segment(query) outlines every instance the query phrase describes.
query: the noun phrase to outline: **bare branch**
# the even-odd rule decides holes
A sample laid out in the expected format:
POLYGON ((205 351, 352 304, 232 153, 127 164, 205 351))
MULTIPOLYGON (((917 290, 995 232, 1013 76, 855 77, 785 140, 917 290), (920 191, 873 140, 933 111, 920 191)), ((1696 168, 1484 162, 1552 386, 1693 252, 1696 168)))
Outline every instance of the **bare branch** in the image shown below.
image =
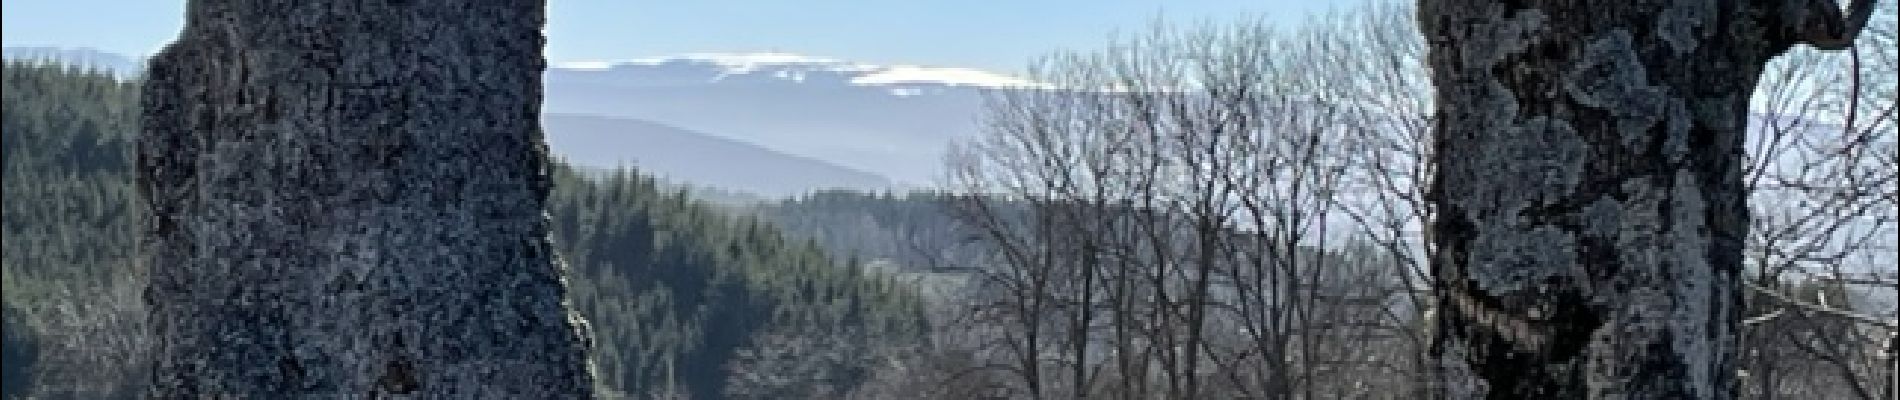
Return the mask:
POLYGON ((1890 332, 1900 331, 1900 323, 1884 320, 1874 317, 1836 308, 1809 302, 1797 299, 1775 290, 1764 287, 1751 281, 1744 280, 1744 285, 1750 289, 1768 296, 1788 305, 1795 306, 1805 310, 1842 318, 1886 329, 1890 332))

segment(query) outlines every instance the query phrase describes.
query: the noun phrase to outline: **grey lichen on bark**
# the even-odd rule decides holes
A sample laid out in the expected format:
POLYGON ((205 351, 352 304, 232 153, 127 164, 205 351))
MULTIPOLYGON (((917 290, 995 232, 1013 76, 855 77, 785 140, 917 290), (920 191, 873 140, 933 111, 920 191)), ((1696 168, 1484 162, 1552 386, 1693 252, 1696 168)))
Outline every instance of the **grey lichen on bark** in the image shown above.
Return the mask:
POLYGON ((543 0, 192 0, 186 7, 186 23, 177 40, 150 60, 142 97, 144 131, 139 140, 139 186, 151 213, 143 238, 152 277, 147 293, 155 342, 152 398, 579 398, 591 396, 585 325, 566 306, 564 273, 550 245, 545 205, 551 183, 538 120, 541 97, 543 0))
POLYGON ((1439 251, 1432 261, 1439 299, 1434 349, 1444 374, 1442 396, 1457 398, 1732 398, 1742 252, 1749 225, 1742 171, 1747 101, 1766 62, 1799 42, 1835 49, 1851 41, 1871 11, 1871 0, 1857 0, 1844 14, 1829 0, 1636 0, 1558 1, 1422 0, 1417 17, 1427 43, 1436 98, 1432 240, 1439 251))

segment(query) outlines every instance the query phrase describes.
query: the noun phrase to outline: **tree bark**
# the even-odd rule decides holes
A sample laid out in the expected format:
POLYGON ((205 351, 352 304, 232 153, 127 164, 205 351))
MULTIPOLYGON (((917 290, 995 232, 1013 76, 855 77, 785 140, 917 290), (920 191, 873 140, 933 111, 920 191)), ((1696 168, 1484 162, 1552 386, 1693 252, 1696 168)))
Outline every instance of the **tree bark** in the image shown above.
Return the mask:
POLYGON ((1740 269, 1750 221, 1743 182, 1744 134, 1750 96, 1765 63, 1798 42, 1836 49, 1853 40, 1873 2, 1858 0, 1845 19, 1832 0, 1633 0, 1561 1, 1421 0, 1417 19, 1429 45, 1436 104, 1434 158, 1438 166, 1430 199, 1437 212, 1432 239, 1440 251, 1431 262, 1438 282, 1437 336, 1433 348, 1443 373, 1441 396, 1456 398, 1732 398, 1735 393, 1735 337, 1740 317, 1740 269))
POLYGON ((592 382, 585 366, 585 326, 565 308, 563 272, 550 246, 544 205, 551 183, 538 118, 541 95, 544 1, 408 0, 190 0, 181 36, 151 60, 144 85, 139 185, 151 214, 142 237, 152 276, 146 296, 151 305, 155 368, 150 395, 157 398, 431 397, 436 398, 588 398, 592 382))

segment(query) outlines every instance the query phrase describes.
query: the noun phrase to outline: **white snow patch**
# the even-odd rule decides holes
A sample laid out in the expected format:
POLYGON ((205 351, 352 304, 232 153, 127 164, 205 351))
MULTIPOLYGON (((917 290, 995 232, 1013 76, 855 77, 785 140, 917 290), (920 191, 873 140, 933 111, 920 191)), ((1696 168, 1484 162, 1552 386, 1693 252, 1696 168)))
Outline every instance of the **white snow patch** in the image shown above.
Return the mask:
POLYGON ((554 68, 575 70, 594 71, 601 71, 608 70, 619 63, 612 61, 572 61, 568 62, 561 62, 553 63, 554 68))
MULTIPOLYGON (((684 63, 708 65, 717 72, 715 81, 728 76, 755 73, 765 73, 776 79, 803 82, 810 73, 834 73, 843 76, 853 86, 900 86, 933 85, 1002 88, 1031 88, 1048 89, 1056 86, 999 73, 969 68, 898 65, 887 66, 857 63, 834 58, 809 56, 786 53, 768 52, 764 53, 693 53, 669 56, 606 61, 576 61, 553 63, 554 68, 585 71, 603 71, 622 66, 652 66, 671 63, 684 63)), ((910 93, 898 95, 919 95, 925 92, 894 89, 893 93, 901 92, 910 93)))
POLYGON ((955 86, 1012 87, 1042 88, 1049 85, 1010 76, 968 68, 939 68, 902 65, 887 67, 881 70, 851 79, 853 85, 869 86, 911 83, 934 83, 955 86))

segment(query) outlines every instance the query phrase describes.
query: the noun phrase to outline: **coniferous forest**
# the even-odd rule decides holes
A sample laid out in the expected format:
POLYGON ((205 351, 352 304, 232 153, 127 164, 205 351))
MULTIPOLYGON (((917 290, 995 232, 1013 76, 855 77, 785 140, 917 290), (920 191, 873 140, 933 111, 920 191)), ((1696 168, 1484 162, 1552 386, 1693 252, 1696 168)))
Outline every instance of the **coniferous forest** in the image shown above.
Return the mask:
POLYGON ((4 274, 5 328, 5 390, 8 398, 27 393, 39 381, 76 380, 87 374, 116 375, 106 381, 94 381, 100 392, 120 392, 137 387, 135 369, 96 362, 136 354, 137 343, 99 343, 105 336, 84 334, 115 329, 120 339, 136 341, 143 318, 137 304, 141 278, 136 261, 136 227, 141 216, 134 205, 132 139, 136 133, 136 87, 101 73, 56 65, 8 64, 4 67, 4 115, 0 127, 5 186, 3 248, 0 252, 0 274, 4 274))

